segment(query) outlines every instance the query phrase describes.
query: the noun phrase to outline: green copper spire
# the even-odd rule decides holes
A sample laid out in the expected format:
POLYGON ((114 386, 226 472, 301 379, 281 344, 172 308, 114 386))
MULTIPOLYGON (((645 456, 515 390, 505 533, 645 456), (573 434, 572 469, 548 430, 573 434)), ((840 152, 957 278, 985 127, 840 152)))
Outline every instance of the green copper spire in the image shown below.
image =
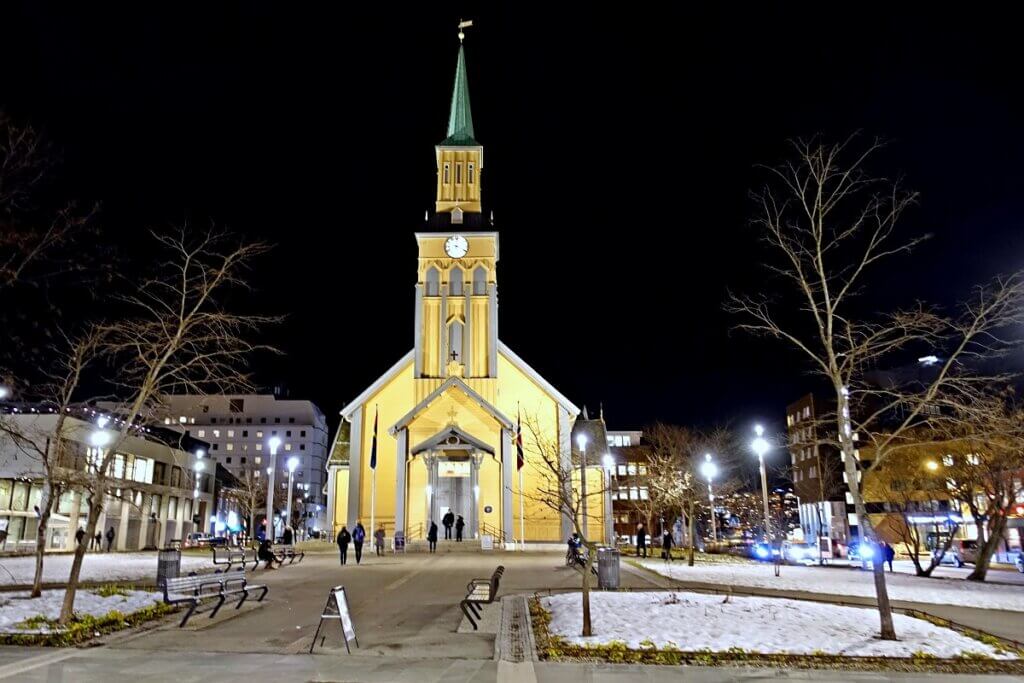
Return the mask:
POLYGON ((440 145, 445 146, 478 146, 479 144, 475 139, 469 96, 468 80, 463 47, 460 43, 447 133, 447 137, 440 145))

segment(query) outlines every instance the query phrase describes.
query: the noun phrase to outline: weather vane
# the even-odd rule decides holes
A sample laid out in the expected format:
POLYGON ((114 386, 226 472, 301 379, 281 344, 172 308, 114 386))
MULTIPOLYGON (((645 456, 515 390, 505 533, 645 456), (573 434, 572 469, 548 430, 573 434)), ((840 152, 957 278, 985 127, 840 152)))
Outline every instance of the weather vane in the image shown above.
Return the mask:
POLYGON ((465 20, 459 22, 458 26, 459 30, 458 36, 461 44, 465 37, 464 29, 473 26, 473 20, 465 20))

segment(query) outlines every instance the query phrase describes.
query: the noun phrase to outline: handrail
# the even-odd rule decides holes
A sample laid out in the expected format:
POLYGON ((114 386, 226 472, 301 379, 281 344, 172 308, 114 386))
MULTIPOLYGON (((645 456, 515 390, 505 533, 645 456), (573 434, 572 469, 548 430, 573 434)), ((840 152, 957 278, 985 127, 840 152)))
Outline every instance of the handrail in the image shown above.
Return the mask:
POLYGON ((505 543, 505 535, 503 531, 484 522, 481 526, 481 534, 493 535, 500 543, 505 543))

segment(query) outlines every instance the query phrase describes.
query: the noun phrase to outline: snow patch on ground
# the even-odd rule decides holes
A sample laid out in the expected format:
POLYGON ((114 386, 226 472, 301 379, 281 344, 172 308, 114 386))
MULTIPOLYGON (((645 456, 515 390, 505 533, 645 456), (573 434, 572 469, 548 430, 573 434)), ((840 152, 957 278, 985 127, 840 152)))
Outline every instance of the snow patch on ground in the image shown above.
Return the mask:
MULTIPOLYGON (((872 572, 858 569, 821 567, 783 566, 779 577, 775 577, 772 564, 708 564, 689 567, 682 563, 667 563, 657 560, 641 561, 641 565, 658 573, 677 580, 706 583, 716 586, 752 587, 820 593, 825 595, 875 597, 872 572)), ((1024 611, 1024 593, 1019 586, 970 582, 960 579, 926 578, 902 574, 886 573, 886 582, 891 599, 925 603, 1017 611, 1024 611)))
MULTIPOLYGON (((157 552, 142 553, 88 553, 84 556, 80 580, 93 582, 120 581, 155 581, 157 572, 157 552)), ((34 577, 35 565, 35 556, 0 557, 0 585, 31 585, 34 577)), ((73 558, 72 554, 46 555, 44 562, 44 583, 63 583, 67 581, 73 558)), ((183 554, 181 560, 181 574, 186 575, 191 572, 211 571, 214 567, 211 556, 192 556, 183 554)))
MULTIPOLYGON (((14 625, 29 618, 39 616, 55 619, 59 616, 65 593, 65 590, 46 590, 38 599, 28 599, 29 592, 0 593, 0 632, 29 633, 33 631, 15 629, 14 625)), ((102 597, 89 590, 79 590, 75 596, 75 613, 101 616, 115 610, 127 615, 151 606, 155 603, 163 601, 161 594, 139 591, 129 591, 125 596, 117 595, 102 597)))
POLYGON ((953 657, 969 652, 1004 658, 1013 656, 999 654, 990 646, 929 622, 901 615, 894 615, 899 641, 884 641, 876 639, 877 619, 865 609, 777 598, 734 597, 726 605, 721 596, 679 592, 632 592, 626 593, 596 592, 590 594, 594 636, 581 638, 582 622, 581 599, 579 592, 542 598, 542 605, 552 613, 550 632, 576 644, 602 644, 621 640, 632 648, 640 648, 643 640, 651 640, 660 648, 669 644, 686 651, 706 649, 722 651, 735 647, 749 652, 807 654, 818 652, 856 656, 906 657, 920 651, 939 657, 953 657))

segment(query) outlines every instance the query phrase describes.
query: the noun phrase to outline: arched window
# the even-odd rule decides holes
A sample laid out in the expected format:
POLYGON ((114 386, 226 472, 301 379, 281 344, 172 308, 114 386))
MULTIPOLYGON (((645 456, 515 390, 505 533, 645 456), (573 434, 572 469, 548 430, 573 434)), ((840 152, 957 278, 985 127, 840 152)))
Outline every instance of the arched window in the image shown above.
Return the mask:
POLYGON ((426 277, 426 296, 439 296, 439 272, 435 267, 431 267, 427 272, 426 277))
POLYGON ((468 162, 468 184, 473 185, 475 181, 474 175, 475 167, 473 162, 468 162))
POLYGON ((447 360, 454 360, 458 362, 463 362, 463 323, 459 320, 455 320, 450 323, 449 328, 448 350, 449 356, 447 360))
POLYGON ((478 266, 473 273, 473 295, 482 295, 486 294, 487 281, 487 270, 482 266, 478 266))
POLYGON ((445 162, 443 166, 443 183, 446 185, 450 183, 450 162, 445 162))
POLYGON ((457 266, 449 272, 449 296, 463 296, 463 273, 457 266))

